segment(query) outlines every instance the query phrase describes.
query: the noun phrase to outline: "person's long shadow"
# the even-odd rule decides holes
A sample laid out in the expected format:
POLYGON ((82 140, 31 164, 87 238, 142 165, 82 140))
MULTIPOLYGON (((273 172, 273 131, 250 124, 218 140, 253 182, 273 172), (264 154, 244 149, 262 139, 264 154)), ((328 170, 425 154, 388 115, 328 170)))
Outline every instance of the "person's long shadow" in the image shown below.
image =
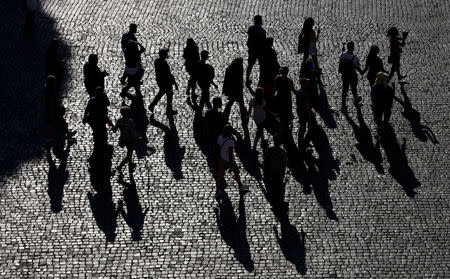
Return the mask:
POLYGON ((178 180, 183 178, 182 167, 182 161, 184 157, 185 151, 185 147, 180 147, 178 132, 175 125, 173 116, 168 116, 169 127, 160 122, 155 119, 153 113, 150 117, 150 124, 160 129, 164 132, 164 143, 165 163, 171 170, 175 179, 178 180))
POLYGON ((50 204, 52 212, 57 213, 62 210, 62 201, 64 193, 64 186, 67 181, 69 177, 69 173, 66 168, 67 166, 67 162, 70 151, 70 147, 76 142, 74 141, 68 142, 64 151, 60 159, 60 163, 57 168, 56 163, 51 154, 51 149, 47 149, 46 158, 49 164, 48 179, 48 188, 47 192, 49 196, 50 200, 50 204))
POLYGON ((380 150, 379 141, 374 144, 371 132, 369 128, 364 120, 362 112, 360 106, 356 106, 359 126, 353 120, 348 113, 343 113, 343 114, 347 121, 351 126, 353 130, 355 137, 358 142, 355 146, 361 154, 363 158, 374 165, 378 173, 384 174, 384 170, 382 164, 382 158, 380 150))
POLYGON ((393 128, 389 123, 384 123, 380 133, 380 137, 381 145, 385 151, 386 156, 388 161, 390 165, 389 171, 395 180, 401 185, 407 196, 413 198, 417 193, 413 190, 421 185, 421 184, 415 176, 414 172, 413 172, 408 163, 406 155, 406 139, 407 138, 403 137, 403 142, 401 146, 398 142, 395 132, 393 128))
POLYGON ((120 213, 127 224, 132 230, 131 236, 133 241, 138 241, 142 239, 141 235, 143 228, 145 217, 149 210, 149 206, 143 211, 140 203, 136 185, 133 174, 130 170, 130 183, 124 181, 122 176, 119 176, 118 183, 124 186, 123 195, 123 199, 125 202, 127 211, 125 211, 123 205, 123 201, 119 199, 118 206, 118 212, 120 213))
POLYGON ((143 139, 136 143, 136 154, 139 159, 152 154, 156 151, 154 147, 148 145, 149 141, 147 135, 147 130, 149 123, 149 121, 147 117, 146 110, 144 105, 143 98, 141 94, 134 95, 130 95, 131 102, 130 107, 131 112, 131 116, 135 123, 137 134, 143 139))
POLYGON ((91 183, 96 192, 94 195, 91 191, 87 194, 90 204, 91 209, 98 227, 105 234, 107 242, 114 242, 116 236, 117 218, 118 212, 115 204, 112 199, 112 191, 110 179, 111 179, 111 170, 112 146, 108 146, 106 153, 100 156, 99 153, 94 150, 93 154, 90 159, 90 168, 89 168, 91 183))
POLYGON ((258 156, 256 152, 252 151, 251 147, 250 138, 243 138, 238 132, 234 130, 233 134, 236 138, 236 145, 235 149, 237 157, 239 158, 245 170, 254 178, 258 181, 262 181, 262 176, 260 168, 262 167, 258 160, 258 156))
POLYGON ((337 126, 336 122, 334 118, 335 111, 332 109, 328 101, 328 98, 323 84, 320 78, 319 77, 317 84, 319 93, 320 93, 313 104, 313 107, 317 112, 324 122, 325 125, 329 128, 336 128, 337 126))
POLYGON ((222 238, 229 247, 233 249, 235 258, 242 264, 247 271, 252 272, 254 269, 254 263, 251 256, 250 247, 247 239, 246 228, 246 217, 244 196, 240 194, 239 205, 239 217, 237 218, 230 200, 226 192, 224 192, 218 208, 214 208, 218 227, 221 234, 222 238))
POLYGON ((405 83, 400 83, 400 87, 403 97, 403 101, 394 95, 394 99, 403 106, 403 110, 402 114, 410 123, 412 130, 414 134, 420 141, 425 142, 429 140, 434 144, 438 144, 439 142, 430 127, 426 125, 421 124, 421 119, 420 112, 413 108, 409 98, 405 89, 405 83))
MULTIPOLYGON (((0 105, 0 140, 0 145, 9 147, 0 149, 0 176, 15 170, 21 163, 35 158, 39 158, 43 155, 44 113, 44 97, 43 93, 44 88, 45 72, 44 68, 46 51, 52 38, 61 36, 55 29, 55 20, 43 11, 39 9, 36 15, 34 31, 24 32, 25 13, 23 1, 5 0, 0 2, 0 16, 2 20, 0 31, 0 35, 3 39, 0 43, 0 50, 2 54, 0 66, 0 78, 2 101, 0 105)), ((65 52, 70 52, 69 47, 60 37, 60 48, 65 52)), ((66 83, 63 83, 60 95, 66 95, 66 83)), ((69 68, 65 74, 66 82, 70 77, 69 68)))

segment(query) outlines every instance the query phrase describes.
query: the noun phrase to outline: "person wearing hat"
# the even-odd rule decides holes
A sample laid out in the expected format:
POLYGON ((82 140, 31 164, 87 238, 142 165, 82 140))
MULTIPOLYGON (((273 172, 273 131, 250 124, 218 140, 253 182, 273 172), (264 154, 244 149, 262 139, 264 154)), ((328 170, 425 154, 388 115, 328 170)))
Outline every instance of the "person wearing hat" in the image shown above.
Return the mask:
POLYGON ((371 97, 374 120, 379 128, 382 123, 388 123, 390 118, 394 95, 394 83, 392 83, 392 87, 387 83, 389 76, 383 72, 379 72, 375 81, 375 85, 371 88, 371 97))
POLYGON ((120 174, 122 171, 122 167, 127 163, 129 164, 129 168, 133 171, 136 165, 132 160, 133 151, 135 148, 136 141, 140 139, 137 133, 134 121, 130 116, 130 107, 126 106, 122 106, 120 109, 121 118, 117 120, 116 124, 112 129, 114 133, 118 130, 120 130, 119 145, 121 147, 126 147, 127 151, 126 157, 123 159, 116 169, 120 174))
POLYGON ((168 55, 169 49, 161 49, 159 52, 159 58, 156 59, 154 63, 156 81, 159 88, 159 91, 152 102, 149 106, 149 110, 153 113, 155 106, 165 93, 167 98, 167 102, 166 115, 173 115, 177 114, 177 110, 173 110, 172 104, 173 98, 173 90, 172 86, 175 86, 175 89, 178 90, 178 86, 167 62, 168 55))
POLYGON ((199 106, 199 111, 202 111, 205 104, 209 110, 212 106, 210 100, 210 86, 213 85, 217 90, 218 86, 214 81, 215 73, 214 69, 212 65, 205 63, 209 58, 209 51, 203 50, 200 54, 201 58, 196 65, 196 79, 199 86, 201 90, 201 96, 199 106))

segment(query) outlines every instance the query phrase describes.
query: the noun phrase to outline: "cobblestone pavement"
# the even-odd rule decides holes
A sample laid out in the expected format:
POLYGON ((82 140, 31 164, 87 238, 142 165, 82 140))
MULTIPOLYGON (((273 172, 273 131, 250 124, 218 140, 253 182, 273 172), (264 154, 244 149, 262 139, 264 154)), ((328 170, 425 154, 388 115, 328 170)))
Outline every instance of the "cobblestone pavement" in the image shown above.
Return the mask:
MULTIPOLYGON (((0 278, 31 278, 44 277, 67 278, 230 278, 247 277, 270 278, 450 278, 449 129, 450 2, 443 0, 279 1, 246 1, 177 0, 159 1, 110 0, 106 1, 71 0, 42 0, 34 36, 23 34, 23 10, 17 1, 9 0, 0 2, 1 101, 0 112, 0 278), (252 191, 241 199, 232 179, 229 175, 228 198, 219 206, 214 199, 214 180, 208 169, 207 161, 195 139, 194 114, 185 103, 186 76, 181 55, 186 38, 192 36, 202 48, 210 51, 212 65, 216 68, 218 84, 222 82, 226 65, 236 56, 246 57, 245 32, 255 13, 261 13, 269 35, 274 37, 280 62, 290 66, 293 79, 298 87, 299 57, 296 53, 296 38, 305 16, 314 16, 323 30, 318 45, 323 72, 323 102, 328 102, 331 108, 317 116, 321 127, 314 142, 317 166, 297 166, 297 171, 289 177, 286 194, 289 205, 289 216, 277 221, 266 198, 260 172, 242 142, 238 148, 243 181, 251 185, 252 191), (88 159, 92 151, 91 130, 80 122, 87 99, 82 80, 82 66, 90 53, 98 53, 101 67, 110 72, 106 85, 111 102, 110 113, 117 120, 120 103, 118 78, 122 71, 123 60, 119 42, 130 21, 138 24, 138 38, 148 48, 143 60, 147 70, 143 87, 144 103, 137 106, 150 117, 146 108, 158 90, 154 78, 153 62, 159 48, 170 46, 169 64, 181 86, 175 97, 175 107, 179 112, 171 124, 164 115, 165 99, 157 106, 154 119, 142 118, 137 127, 157 152, 146 156, 141 153, 134 176, 125 175, 124 182, 113 176, 101 185, 112 189, 111 196, 99 194, 95 176, 89 172, 88 159), (408 100, 398 90, 391 121, 386 137, 381 139, 381 165, 375 164, 373 150, 375 128, 370 111, 369 87, 365 78, 358 83, 363 100, 363 117, 358 119, 354 106, 349 109, 349 120, 339 113, 341 83, 336 69, 342 42, 352 39, 356 44, 356 53, 363 59, 372 43, 380 45, 382 60, 387 61, 387 41, 383 33, 391 25, 410 31, 402 67, 410 82, 405 88, 408 100), (47 157, 43 148, 43 104, 42 89, 44 53, 51 36, 60 36, 66 51, 72 54, 67 66, 67 81, 63 90, 70 128, 77 129, 77 143, 51 159, 47 157), (119 213, 122 200, 124 212, 119 213)), ((118 136, 110 133, 110 141, 114 148, 110 165, 116 166, 126 152, 117 145, 118 136)), ((233 110, 232 123, 242 135, 236 106, 233 110)), ((255 128, 251 122, 250 129, 253 137, 255 128)))

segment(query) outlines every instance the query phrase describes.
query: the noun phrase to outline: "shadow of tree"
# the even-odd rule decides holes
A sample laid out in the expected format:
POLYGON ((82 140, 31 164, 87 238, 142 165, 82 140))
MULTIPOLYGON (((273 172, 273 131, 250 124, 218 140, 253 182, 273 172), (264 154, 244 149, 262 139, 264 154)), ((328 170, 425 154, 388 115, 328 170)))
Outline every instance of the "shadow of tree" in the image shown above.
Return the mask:
MULTIPOLYGON (((43 147, 42 149, 44 125, 43 119, 44 105, 44 97, 43 93, 45 74, 44 66, 45 62, 45 53, 52 38, 59 37, 59 33, 55 30, 55 20, 39 9, 36 15, 36 24, 33 32, 24 32, 23 25, 25 21, 25 12, 22 1, 5 0, 0 2, 0 34, 4 39, 0 41, 0 53, 4 54, 1 59, 0 72, 5 74, 0 74, 0 84, 2 84, 2 101, 0 105, 0 131, 0 147, 0 175, 13 171, 23 162, 43 156, 43 147)), ((69 52, 69 47, 60 39, 61 48, 65 53, 69 52)), ((66 81, 60 90, 62 95, 66 95, 66 81)), ((70 80, 69 71, 66 71, 65 81, 70 80)))

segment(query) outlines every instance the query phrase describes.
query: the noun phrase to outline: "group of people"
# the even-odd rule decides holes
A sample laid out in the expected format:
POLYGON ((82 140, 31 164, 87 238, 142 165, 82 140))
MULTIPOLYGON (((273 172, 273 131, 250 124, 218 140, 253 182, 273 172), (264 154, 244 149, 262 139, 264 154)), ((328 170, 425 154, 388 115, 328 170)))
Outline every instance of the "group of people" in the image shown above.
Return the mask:
MULTIPOLYGON (((286 141, 291 132, 294 119, 293 106, 293 97, 295 97, 298 126, 298 148, 302 151, 307 149, 312 136, 312 127, 316 125, 314 109, 318 102, 319 86, 322 70, 319 66, 317 44, 320 33, 320 27, 315 31, 313 18, 306 18, 298 38, 298 53, 302 55, 298 89, 289 75, 289 68, 279 64, 273 38, 268 37, 260 15, 255 15, 254 24, 248 28, 248 61, 244 78, 244 59, 240 57, 234 58, 226 69, 221 93, 228 98, 225 110, 221 110, 223 103, 222 97, 216 96, 211 99, 210 86, 217 88, 214 67, 208 63, 209 54, 207 50, 200 50, 192 38, 187 39, 183 54, 185 68, 189 77, 186 88, 187 102, 204 120, 206 131, 205 138, 210 146, 210 151, 216 155, 216 197, 220 199, 223 189, 223 178, 227 170, 233 172, 240 190, 244 192, 249 188, 241 182, 234 154, 235 141, 229 120, 233 105, 238 104, 244 130, 248 130, 249 118, 252 117, 256 127, 256 133, 251 149, 256 152, 260 141, 264 156, 264 172, 274 184, 283 184, 285 169, 289 167, 286 152, 282 146, 286 141), (255 87, 251 78, 253 69, 257 61, 259 66, 259 79, 255 87), (273 136, 273 145, 269 147, 264 135, 265 131, 273 136), (245 104, 244 90, 245 86, 251 95, 249 105, 245 104), (196 94, 198 86, 201 95, 196 94)), ((144 69, 141 56, 146 50, 136 37, 137 24, 130 24, 129 29, 121 38, 121 47, 124 55, 125 65, 123 74, 119 79, 123 87, 120 94, 123 100, 120 110, 121 117, 115 124, 108 116, 108 108, 110 102, 106 93, 104 80, 108 73, 98 67, 98 58, 96 54, 91 54, 83 69, 85 87, 89 97, 82 122, 89 124, 93 131, 94 149, 95 155, 102 157, 107 145, 107 125, 111 126, 114 132, 120 130, 119 146, 128 148, 126 156, 116 168, 120 173, 127 162, 132 170, 136 165, 132 159, 136 143, 140 140, 126 99, 142 98, 140 87, 143 83, 144 69), (128 93, 133 87, 135 95, 128 93)), ((381 128, 383 122, 389 121, 395 87, 388 84, 396 73, 401 82, 406 76, 400 75, 400 59, 407 33, 401 37, 397 28, 393 27, 388 30, 390 53, 388 62, 392 65, 390 72, 385 70, 376 45, 371 47, 363 70, 355 50, 355 44, 351 42, 345 43, 340 57, 338 70, 342 77, 342 113, 347 113, 347 92, 351 90, 355 106, 360 107, 362 98, 357 93, 358 73, 362 75, 367 72, 367 78, 371 87, 371 96, 374 118, 377 125, 381 128)), ((74 134, 63 119, 64 110, 60 100, 54 100, 47 96, 57 96, 56 92, 63 77, 64 61, 58 54, 58 40, 54 38, 47 53, 46 104, 53 108, 47 108, 47 115, 53 115, 60 108, 57 117, 51 116, 47 127, 51 127, 55 119, 61 122, 68 139, 74 134)), ((159 91, 147 108, 153 113, 159 101, 165 95, 167 100, 166 113, 168 117, 172 117, 178 113, 173 107, 174 89, 178 91, 178 84, 167 61, 169 54, 169 48, 161 48, 154 62, 155 77, 159 91)))

